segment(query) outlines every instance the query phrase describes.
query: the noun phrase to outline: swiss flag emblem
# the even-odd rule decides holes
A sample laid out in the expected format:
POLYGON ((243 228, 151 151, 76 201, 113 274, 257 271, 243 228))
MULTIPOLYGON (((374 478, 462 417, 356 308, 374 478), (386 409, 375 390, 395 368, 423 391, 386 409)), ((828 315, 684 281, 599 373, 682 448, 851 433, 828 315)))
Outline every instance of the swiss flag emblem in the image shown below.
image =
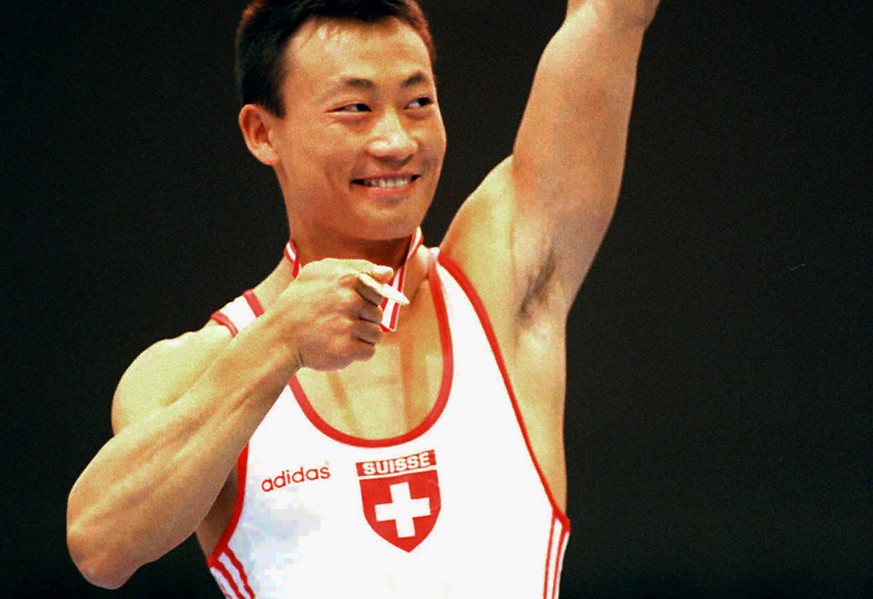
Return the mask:
POLYGON ((411 552, 427 537, 434 527, 440 510, 440 492, 434 451, 430 450, 409 456, 369 462, 357 463, 364 516, 374 531, 385 540, 403 550, 411 552))

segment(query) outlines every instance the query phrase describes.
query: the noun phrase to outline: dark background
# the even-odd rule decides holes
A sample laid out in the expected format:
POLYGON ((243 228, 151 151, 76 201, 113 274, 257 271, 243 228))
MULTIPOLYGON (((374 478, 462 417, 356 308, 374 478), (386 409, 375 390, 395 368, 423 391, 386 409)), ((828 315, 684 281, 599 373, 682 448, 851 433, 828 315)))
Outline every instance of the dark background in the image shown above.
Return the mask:
MULTIPOLYGON (((643 48, 622 198, 613 224, 571 316, 566 430, 573 532, 565 563, 562 597, 873 597, 873 409, 871 403, 870 7, 868 2, 701 2, 665 0, 643 48)), ((247 154, 236 126, 237 105, 232 84, 232 35, 243 2, 4 2, 0 10, 0 203, 2 207, 3 469, 0 597, 106 596, 80 579, 65 550, 65 497, 79 473, 110 435, 109 408, 114 386, 131 359, 152 342, 200 326, 213 310, 262 278, 278 258, 287 232, 275 177, 247 154)), ((441 101, 450 138, 445 174, 424 233, 436 245, 459 203, 510 149, 538 55, 562 18, 562 2, 427 1, 440 54, 441 101)), ((141 569, 117 597, 219 597, 197 549, 190 541, 159 562, 141 569)))

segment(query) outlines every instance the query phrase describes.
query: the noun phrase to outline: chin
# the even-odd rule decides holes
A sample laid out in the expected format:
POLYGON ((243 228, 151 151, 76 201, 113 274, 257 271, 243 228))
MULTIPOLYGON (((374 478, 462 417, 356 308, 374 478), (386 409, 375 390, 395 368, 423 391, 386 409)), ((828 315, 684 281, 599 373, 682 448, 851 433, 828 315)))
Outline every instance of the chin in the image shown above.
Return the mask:
POLYGON ((369 235, 373 240, 385 241, 406 238, 414 234, 423 221, 427 210, 403 211, 401 213, 391 210, 368 215, 362 222, 370 222, 371 226, 367 227, 369 235))
POLYGON ((393 241, 408 238, 414 234, 420 223, 409 224, 391 223, 385 223, 384 225, 370 229, 366 236, 369 241, 393 241))

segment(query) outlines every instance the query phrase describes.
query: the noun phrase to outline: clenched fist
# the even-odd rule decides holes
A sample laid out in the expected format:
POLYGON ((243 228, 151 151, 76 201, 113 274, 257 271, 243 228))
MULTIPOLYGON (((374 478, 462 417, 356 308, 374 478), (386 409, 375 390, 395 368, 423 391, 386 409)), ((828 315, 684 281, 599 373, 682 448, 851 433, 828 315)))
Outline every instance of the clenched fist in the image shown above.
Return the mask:
POLYGON ((325 259, 310 263, 303 267, 296 278, 280 296, 270 315, 276 319, 297 366, 320 370, 339 370, 358 360, 367 360, 374 355, 376 346, 384 334, 380 325, 382 314, 382 296, 360 279, 361 273, 366 274, 379 282, 389 282, 393 274, 393 269, 362 260, 325 259))

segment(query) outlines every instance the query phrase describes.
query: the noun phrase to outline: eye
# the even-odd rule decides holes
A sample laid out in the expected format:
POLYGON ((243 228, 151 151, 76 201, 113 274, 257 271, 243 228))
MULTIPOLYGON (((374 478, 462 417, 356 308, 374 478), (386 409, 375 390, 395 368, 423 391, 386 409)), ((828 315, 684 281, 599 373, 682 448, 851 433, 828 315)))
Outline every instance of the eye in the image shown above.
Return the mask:
POLYGON ((420 108, 424 108, 428 106, 433 104, 433 100, 429 97, 426 96, 415 99, 407 107, 415 109, 420 108))
POLYGON ((335 112, 342 112, 355 113, 370 112, 370 107, 363 103, 353 103, 341 107, 335 110, 335 112))

